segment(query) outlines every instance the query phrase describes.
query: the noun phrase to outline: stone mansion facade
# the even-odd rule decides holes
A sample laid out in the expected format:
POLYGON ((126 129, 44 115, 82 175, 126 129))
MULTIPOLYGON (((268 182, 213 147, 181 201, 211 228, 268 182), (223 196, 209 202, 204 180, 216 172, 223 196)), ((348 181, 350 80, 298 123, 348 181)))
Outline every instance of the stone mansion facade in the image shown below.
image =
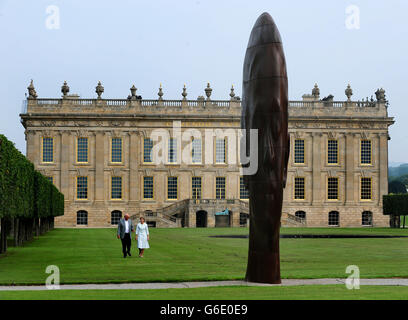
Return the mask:
MULTIPOLYGON (((241 102, 232 87, 229 100, 212 100, 210 84, 205 89, 205 95, 195 100, 188 100, 185 86, 180 100, 165 100, 161 86, 156 100, 147 100, 137 95, 134 85, 127 99, 102 99, 103 86, 98 82, 96 99, 83 99, 76 95, 70 95, 68 85, 64 82, 61 99, 39 99, 31 81, 28 98, 24 101, 21 120, 26 131, 27 155, 37 169, 49 178, 65 196, 65 215, 56 219, 56 227, 107 227, 117 224, 119 218, 128 213, 135 218, 143 215, 152 227, 184 227, 245 226, 249 224, 248 194, 244 187, 238 163, 229 161, 239 155, 239 139, 230 139, 222 134, 228 131, 237 133, 240 128, 241 102), (153 161, 152 152, 157 140, 162 142, 162 162, 153 161), (154 135, 165 128, 170 134, 155 140, 154 135), (183 133, 188 129, 196 133, 184 139, 183 133), (207 132, 215 132, 209 139, 207 132)), ((320 99, 319 89, 316 84, 311 94, 304 94, 302 101, 289 101, 289 127, 291 146, 287 184, 284 193, 282 225, 321 227, 331 226, 350 227, 373 226, 389 226, 389 217, 382 215, 382 195, 388 194, 388 127, 395 122, 387 113, 388 106, 383 88, 376 91, 376 100, 351 101, 352 91, 349 85, 346 90, 347 101, 334 101, 332 96, 320 99)))

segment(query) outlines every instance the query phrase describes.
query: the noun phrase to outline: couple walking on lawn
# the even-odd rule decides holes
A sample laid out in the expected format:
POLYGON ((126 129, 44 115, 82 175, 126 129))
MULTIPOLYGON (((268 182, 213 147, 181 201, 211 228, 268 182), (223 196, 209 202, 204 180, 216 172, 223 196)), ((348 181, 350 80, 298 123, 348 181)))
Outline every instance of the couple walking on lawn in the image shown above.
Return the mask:
MULTIPOLYGON (((117 238, 122 240, 122 245, 123 255, 126 259, 127 255, 132 256, 130 251, 131 247, 131 234, 134 230, 133 223, 128 214, 125 214, 124 218, 120 219, 118 225, 117 238)), ((136 235, 135 239, 137 242, 139 250, 139 257, 143 258, 144 250, 149 248, 149 230, 144 218, 145 217, 140 217, 140 221, 136 227, 136 235)))

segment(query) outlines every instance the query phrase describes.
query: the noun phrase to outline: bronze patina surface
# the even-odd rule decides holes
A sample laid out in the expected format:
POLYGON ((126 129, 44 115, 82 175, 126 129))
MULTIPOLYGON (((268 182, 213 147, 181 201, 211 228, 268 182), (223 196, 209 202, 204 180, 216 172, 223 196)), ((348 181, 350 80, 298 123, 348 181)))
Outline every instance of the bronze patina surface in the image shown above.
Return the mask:
POLYGON ((251 32, 243 67, 243 95, 241 127, 246 130, 246 151, 248 156, 250 148, 249 129, 258 129, 258 171, 252 175, 244 175, 244 181, 249 191, 250 207, 250 225, 248 262, 246 276, 246 280, 251 282, 272 283, 281 283, 280 270, 279 243, 280 224, 283 196, 283 189, 286 183, 287 168, 289 153, 288 116, 288 83, 285 58, 280 34, 271 16, 267 13, 263 13, 257 20, 251 32))

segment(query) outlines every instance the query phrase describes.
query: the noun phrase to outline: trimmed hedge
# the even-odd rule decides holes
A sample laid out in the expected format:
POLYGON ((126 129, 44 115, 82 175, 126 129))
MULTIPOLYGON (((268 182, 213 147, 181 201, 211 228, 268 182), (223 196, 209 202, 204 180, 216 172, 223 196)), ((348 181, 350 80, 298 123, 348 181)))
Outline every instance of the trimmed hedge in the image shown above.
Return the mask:
POLYGON ((34 218, 39 217, 41 218, 59 216, 64 214, 64 197, 52 183, 35 169, 33 164, 15 148, 13 143, 8 140, 5 136, 0 134, 0 217, 15 218, 34 218))
POLYGON ((386 215, 394 215, 399 216, 404 215, 408 215, 408 194, 391 194, 387 195, 383 195, 383 214, 386 215))

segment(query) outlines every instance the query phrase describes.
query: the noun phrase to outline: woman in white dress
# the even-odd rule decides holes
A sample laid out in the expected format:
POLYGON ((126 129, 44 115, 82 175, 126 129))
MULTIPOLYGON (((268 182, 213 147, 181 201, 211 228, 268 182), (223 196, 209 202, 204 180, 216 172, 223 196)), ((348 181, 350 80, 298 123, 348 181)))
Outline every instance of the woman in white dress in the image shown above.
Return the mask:
POLYGON ((150 248, 149 245, 148 241, 150 240, 149 237, 149 230, 144 218, 145 217, 140 217, 140 223, 137 224, 136 231, 136 240, 138 244, 139 252, 139 257, 143 257, 144 251, 144 249, 150 248))

